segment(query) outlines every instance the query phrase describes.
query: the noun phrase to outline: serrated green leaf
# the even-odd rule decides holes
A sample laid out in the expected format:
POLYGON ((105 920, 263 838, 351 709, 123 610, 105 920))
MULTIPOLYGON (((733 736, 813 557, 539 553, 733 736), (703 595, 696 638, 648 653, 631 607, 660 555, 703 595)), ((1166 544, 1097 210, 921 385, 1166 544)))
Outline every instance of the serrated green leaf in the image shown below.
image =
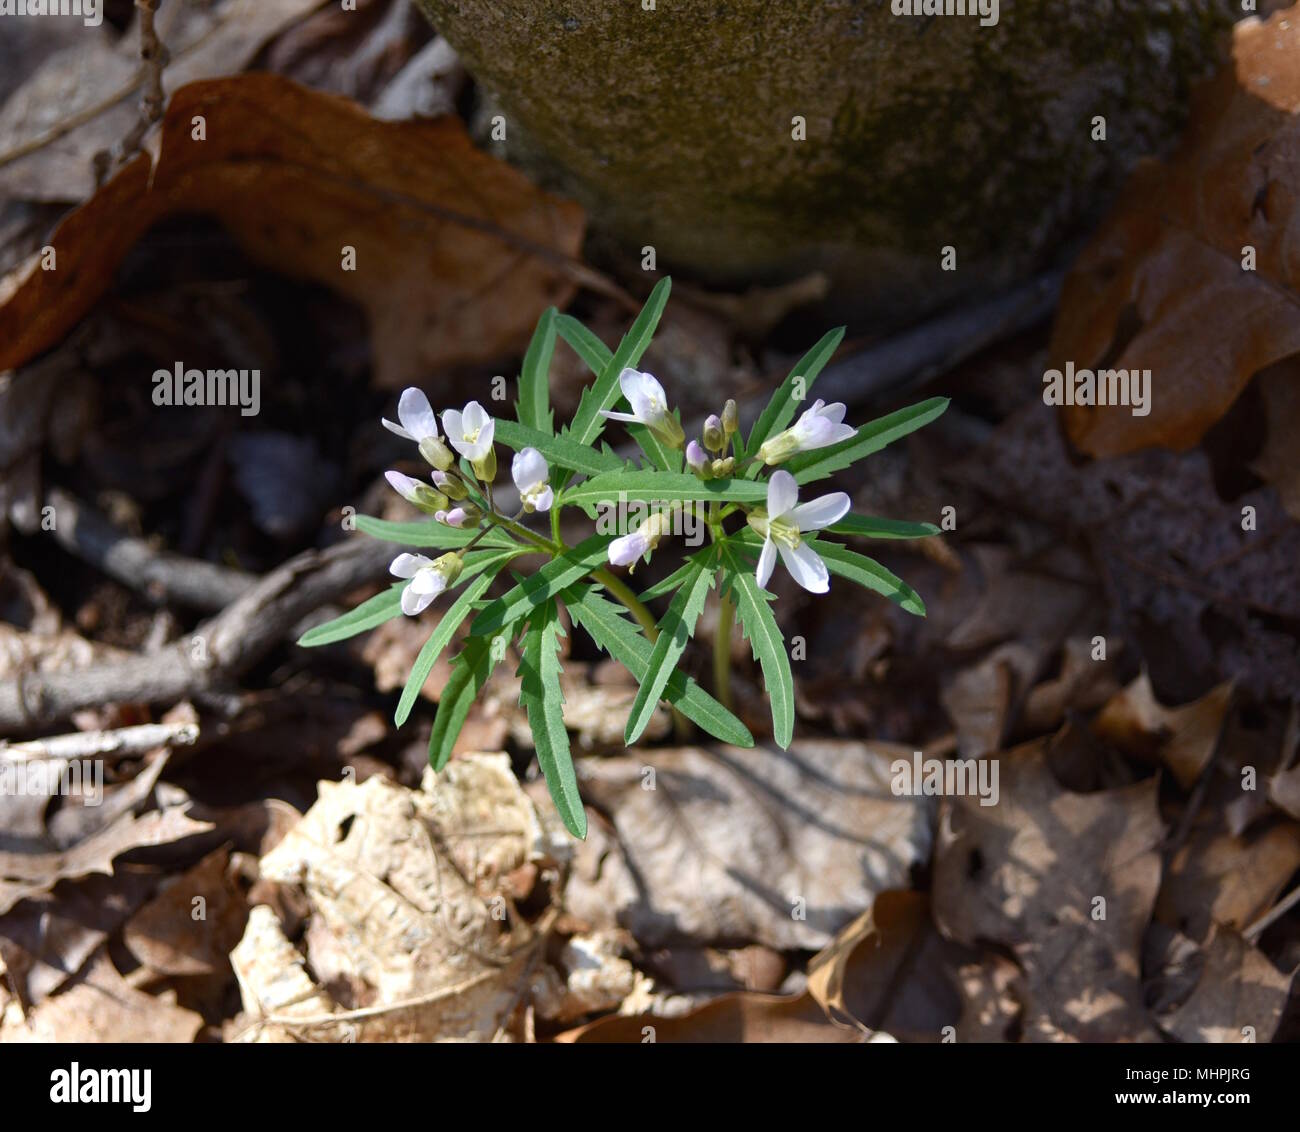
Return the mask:
POLYGON ((857 462, 938 418, 948 408, 949 398, 937 397, 900 410, 862 426, 852 438, 830 447, 801 454, 788 461, 784 466, 801 485, 824 478, 857 462))
MULTIPOLYGON (((410 522, 393 522, 362 515, 356 515, 357 529, 375 538, 412 547, 454 549, 466 545, 478 532, 471 528, 454 528, 433 520, 410 522)), ((479 545, 490 547, 517 546, 510 536, 499 530, 493 530, 484 537, 479 545)))
POLYGON ((472 622, 470 630, 472 636, 491 634, 509 626, 532 608, 550 599, 605 560, 608 546, 612 539, 607 535, 593 535, 577 546, 554 558, 526 580, 487 606, 472 622))
POLYGON ((722 554, 729 565, 724 574, 723 589, 735 597, 737 615, 744 635, 750 641, 752 650, 760 665, 772 712, 774 739, 783 750, 792 742, 795 716, 793 680, 790 663, 783 637, 769 604, 770 598, 758 585, 756 577, 736 555, 733 548, 722 542, 722 554))
MULTIPOLYGON (((693 571, 693 559, 688 559, 684 564, 671 574, 659 582, 653 585, 638 595, 638 600, 644 603, 676 591, 693 571)), ((702 555, 709 553, 712 547, 698 553, 702 555)))
POLYGON ((396 583, 387 590, 375 595, 341 616, 309 630, 300 637, 297 643, 300 647, 318 647, 349 638, 373 628, 401 614, 401 593, 406 584, 404 580, 396 583))
POLYGON ((434 771, 441 771, 448 760, 474 700, 497 664, 503 658, 509 635, 503 633, 490 637, 470 637, 453 663, 451 674, 441 693, 429 743, 429 758, 434 771))
MULTIPOLYGON (((643 681, 649 669, 651 645, 635 626, 627 620, 622 607, 602 597, 593 586, 578 584, 564 591, 561 597, 572 616, 602 649, 625 667, 636 681, 643 681)), ((661 695, 666 700, 709 734, 723 742, 742 747, 754 747, 754 738, 741 721, 693 680, 679 670, 671 673, 661 695)))
POLYGON ((670 278, 665 277, 656 284, 639 315, 594 382, 585 388, 571 424, 566 431, 579 444, 592 444, 599 435, 606 421, 600 411, 611 409, 621 393, 618 379, 624 368, 636 366, 650 343, 668 298, 671 286, 670 278))
POLYGON ((600 504, 617 504, 620 500, 663 503, 696 501, 765 502, 767 494, 766 484, 733 478, 704 481, 689 473, 640 469, 605 472, 565 489, 562 504, 579 506, 589 515, 594 515, 600 504))
POLYGON ((713 554, 691 563, 692 569, 657 626, 658 632, 650 657, 646 677, 641 680, 625 728, 625 742, 629 747, 638 740, 652 717, 669 677, 674 670, 694 632, 712 582, 714 573, 713 554))
MULTIPOLYGON (((773 395, 754 426, 744 447, 744 453, 755 453, 766 440, 780 432, 790 424, 801 404, 804 404, 815 380, 832 356, 844 337, 845 328, 841 327, 827 333, 794 367, 783 383, 773 395)), ((753 464, 746 470, 746 477, 755 478, 762 469, 762 464, 753 464)))
POLYGON ((395 724, 399 727, 403 726, 436 661, 451 640, 456 629, 471 611, 476 600, 489 587, 498 570, 487 570, 467 586, 443 615, 414 662, 395 713, 395 724))
POLYGON ((594 374, 599 376, 612 357, 612 353, 604 343, 591 331, 580 322, 567 314, 558 315, 556 328, 561 338, 568 343, 594 374))
POLYGON ((523 360, 519 382, 519 398, 516 404, 518 422, 522 425, 549 435, 553 433, 553 415, 549 401, 549 371, 555 345, 557 310, 552 306, 542 314, 523 360))
POLYGON ((879 539, 913 539, 933 536, 939 533, 939 528, 932 524, 903 521, 877 517, 850 514, 827 529, 831 532, 846 535, 879 539))
POLYGON ((586 838, 587 822, 571 755, 568 733, 563 720, 562 705, 564 701, 560 680, 562 670, 559 655, 560 638, 563 634, 554 600, 549 600, 537 608, 530 619, 524 641, 521 663, 517 673, 521 679, 520 704, 525 708, 537 756, 551 796, 567 829, 578 839, 586 838))
POLYGON ((537 448, 547 460, 552 469, 565 469, 589 475, 620 469, 623 465, 622 459, 608 449, 601 451, 577 443, 563 434, 552 436, 512 421, 497 420, 494 438, 516 452, 528 447, 537 448))
POLYGON ((809 539, 808 543, 821 556, 829 571, 883 595, 908 612, 918 616, 926 616, 925 603, 915 590, 873 559, 850 550, 837 543, 825 542, 819 539, 809 539))

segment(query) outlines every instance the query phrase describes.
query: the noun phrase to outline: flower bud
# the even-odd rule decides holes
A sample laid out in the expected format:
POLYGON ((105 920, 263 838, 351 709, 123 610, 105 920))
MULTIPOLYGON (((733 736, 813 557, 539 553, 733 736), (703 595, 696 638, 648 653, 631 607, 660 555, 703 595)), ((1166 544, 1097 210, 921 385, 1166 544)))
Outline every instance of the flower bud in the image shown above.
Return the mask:
POLYGON ((432 473, 432 479, 437 488, 451 501, 459 501, 467 498, 468 492, 462 480, 457 476, 450 474, 443 470, 432 473))
POLYGON ((691 440, 686 449, 685 455, 686 463, 693 473, 702 478, 708 478, 710 474, 710 461, 704 450, 696 440, 691 440))
POLYGON ((733 457, 728 457, 724 459, 716 459, 712 461, 711 468, 711 473, 714 478, 729 478, 733 473, 735 465, 735 461, 733 457))
POLYGON ((728 399, 724 406, 721 419, 723 431, 726 438, 729 439, 739 431, 738 408, 734 399, 728 399))
POLYGON ((414 506, 428 514, 434 514, 448 505, 448 499, 443 493, 423 482, 395 471, 385 472, 386 478, 395 491, 414 506))
POLYGON ((721 453, 726 443, 721 419, 716 415, 710 415, 705 422, 702 439, 705 448, 714 453, 721 453))

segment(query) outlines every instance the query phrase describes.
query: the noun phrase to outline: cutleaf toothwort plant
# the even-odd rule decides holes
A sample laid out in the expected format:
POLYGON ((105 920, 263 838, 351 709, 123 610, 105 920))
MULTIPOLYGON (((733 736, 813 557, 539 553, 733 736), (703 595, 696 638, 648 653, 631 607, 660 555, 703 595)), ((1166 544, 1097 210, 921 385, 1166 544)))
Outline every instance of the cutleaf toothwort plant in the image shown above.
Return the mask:
POLYGON ((614 353, 577 321, 552 309, 543 315, 523 362, 515 420, 495 419, 477 402, 436 415, 422 391, 405 390, 390 430, 413 442, 432 469, 428 481, 389 471, 391 487, 430 519, 400 524, 359 515, 356 525, 371 536, 439 555, 400 552, 390 566, 398 581, 387 591, 302 636, 302 645, 320 645, 352 636, 402 614, 415 616, 437 600, 447 606, 415 662, 395 714, 403 724, 432 668, 463 622, 469 629, 440 696, 429 747, 433 768, 444 767, 475 698, 512 641, 520 651, 521 696, 550 793, 569 831, 585 837, 586 822, 562 716, 560 611, 628 669, 639 687, 624 732, 628 745, 639 739, 660 701, 723 742, 752 747, 754 737, 729 708, 729 640, 736 615, 761 668, 770 701, 774 738, 783 749, 792 741, 795 713, 790 659, 766 589, 778 560, 802 588, 827 594, 831 574, 878 592, 917 616, 925 613, 919 595, 880 564, 828 536, 905 540, 937 533, 933 525, 851 515, 848 495, 838 492, 817 496, 808 488, 940 416, 948 402, 934 398, 857 428, 844 424, 845 406, 806 398, 814 381, 841 341, 843 330, 828 333, 796 366, 745 437, 732 401, 689 442, 660 382, 636 368, 658 324, 670 290, 667 278, 658 284, 614 353), (701 521, 711 539, 662 581, 638 595, 624 578, 655 553, 687 510, 701 521), (558 334, 575 350, 595 375, 568 426, 555 430, 547 379, 558 334), (677 668, 712 590, 720 604, 712 695, 677 668), (510 470, 520 502, 514 514, 505 514, 494 497, 498 444, 514 452, 510 470), (606 420, 624 421, 643 454, 639 464, 625 461, 599 440, 606 420), (561 536, 561 515, 566 506, 602 519, 591 536, 571 546, 561 536), (543 563, 497 597, 485 596, 493 581, 523 557, 543 563), (612 507, 638 516, 636 524, 603 522, 612 507), (671 598, 657 621, 645 603, 671 598))

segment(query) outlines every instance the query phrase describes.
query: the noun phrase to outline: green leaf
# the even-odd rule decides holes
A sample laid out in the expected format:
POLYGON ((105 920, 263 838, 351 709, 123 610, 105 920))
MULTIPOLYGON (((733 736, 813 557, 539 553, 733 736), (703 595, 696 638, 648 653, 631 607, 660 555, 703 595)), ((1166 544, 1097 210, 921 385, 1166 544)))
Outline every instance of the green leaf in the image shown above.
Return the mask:
POLYGON ((563 434, 552 436, 512 421, 497 420, 494 438, 516 452, 531 446, 541 452, 553 469, 566 469, 588 475, 620 469, 623 465, 622 459, 609 450, 600 451, 577 443, 563 434))
POLYGON ((482 636, 496 632, 512 624, 533 607, 544 603, 604 561, 611 538, 607 535, 593 535, 577 546, 554 558, 522 583, 488 605, 472 622, 470 631, 473 636, 482 636))
POLYGON ((580 322, 567 314, 560 314, 556 321, 556 328, 560 337, 569 344, 595 375, 599 376, 612 357, 612 353, 604 343, 591 331, 580 322))
POLYGON ((850 550, 839 544, 809 538, 809 543, 823 559, 829 571, 883 595, 908 612, 918 616, 925 616, 926 612, 924 602, 916 591, 873 559, 850 550))
POLYGON ((651 652, 647 674, 641 681, 625 727, 625 742, 629 747, 638 740, 651 719, 669 677, 674 670, 695 630, 713 580, 715 557, 711 554, 700 560, 691 562, 692 570, 686 581, 677 592, 658 626, 658 634, 651 652))
POLYGON ((300 637, 297 643, 300 647, 317 647, 346 639, 373 628, 401 614, 400 600, 402 591, 406 584, 404 580, 396 583, 387 590, 368 599, 348 612, 323 624, 310 629, 300 637))
POLYGON ((933 524, 902 521, 870 516, 862 516, 850 514, 828 528, 829 532, 853 536, 880 539, 913 539, 933 536, 939 533, 939 528, 933 524))
POLYGON ((638 600, 644 603, 675 591, 683 584, 693 571, 693 564, 694 558, 710 553, 713 548, 709 547, 684 563, 681 567, 659 582, 653 585, 638 595, 638 600))
MULTIPOLYGON (((753 428, 744 449, 745 453, 755 453, 764 442, 787 427, 806 398, 815 380, 832 356, 844 337, 845 328, 841 327, 827 333, 796 365, 769 401, 753 428)), ((763 465, 755 463, 745 473, 750 478, 757 476, 763 465)))
POLYGON ((668 298, 671 282, 666 276, 654 288, 637 318, 617 349, 605 364, 596 380, 584 390, 572 422, 566 431, 577 443, 590 445, 598 437, 605 423, 600 411, 612 408, 621 393, 618 379, 624 368, 635 367, 649 345, 668 298))
POLYGON ((495 667, 504 656, 508 634, 502 633, 492 637, 470 637, 453 663, 451 674, 441 693, 429 743, 429 758, 434 771, 440 771, 446 765, 473 702, 495 667))
POLYGON ((670 472, 680 472, 683 464, 683 454, 681 450, 671 448, 664 444, 654 432, 644 425, 627 423, 628 431, 652 465, 660 470, 670 472))
MULTIPOLYGON (((568 588, 561 596, 573 619, 612 657, 624 665, 637 682, 644 680, 649 669, 651 645, 635 626, 627 620, 622 607, 602 597, 594 586, 579 584, 568 588)), ((662 694, 666 700, 709 734, 723 742, 742 747, 754 747, 753 736, 738 718, 690 678, 679 670, 671 672, 662 694)))
POLYGON ((498 571, 494 570, 482 574, 461 592, 454 603, 444 613, 414 662, 395 713, 395 722, 398 727, 404 725, 417 698, 438 658, 449 643, 456 629, 470 612, 473 604, 489 586, 498 571))
MULTIPOLYGON (((414 547, 452 549, 466 545, 477 533, 476 529, 451 527, 433 520, 410 522, 391 522, 364 515, 356 515, 357 529, 375 538, 414 547)), ((490 547, 512 547, 516 545, 510 536, 499 530, 494 530, 485 535, 479 545, 490 547)))
POLYGON ((784 465, 800 485, 824 478, 855 463, 940 417, 949 405, 949 398, 937 397, 900 410, 862 426, 853 437, 836 445, 798 455, 784 465))
POLYGON ((581 507, 588 515, 594 515, 599 504, 617 504, 620 500, 668 503, 705 500, 709 501, 766 502, 767 484, 733 478, 704 481, 689 473, 639 469, 606 472, 565 489, 561 502, 581 507))
POLYGON ((730 567, 724 575, 724 591, 729 588, 735 598, 737 614, 744 634, 750 641, 753 653, 759 662, 770 701, 775 742, 784 750, 792 741, 795 716, 793 678, 783 637, 769 604, 771 597, 759 587, 756 577, 731 547, 724 543, 720 545, 730 567))
POLYGON ((587 822, 570 750, 569 736, 563 720, 562 706, 564 699, 559 678, 562 670, 559 658, 559 646, 562 633, 554 600, 547 600, 531 618, 525 636, 521 663, 517 674, 521 677, 520 703, 525 709, 533 736, 536 753, 551 796, 566 827, 573 836, 583 840, 587 831, 587 822))
POLYGON ((516 404, 518 422, 524 426, 549 434, 553 433, 553 415, 549 402, 549 371, 555 345, 557 310, 552 306, 542 314, 524 358, 519 381, 519 398, 516 404))

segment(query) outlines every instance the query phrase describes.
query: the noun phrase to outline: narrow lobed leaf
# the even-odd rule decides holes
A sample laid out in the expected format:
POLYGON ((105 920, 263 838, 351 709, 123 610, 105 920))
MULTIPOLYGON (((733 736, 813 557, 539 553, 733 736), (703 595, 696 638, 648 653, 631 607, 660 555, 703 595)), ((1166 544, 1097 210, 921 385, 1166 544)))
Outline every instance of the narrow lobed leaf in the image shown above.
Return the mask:
POLYGON ((535 606, 540 605, 605 561, 611 537, 607 535, 593 535, 577 546, 556 557, 505 595, 489 604, 472 622, 470 631, 473 636, 482 636, 495 633, 509 626, 535 606))
POLYGON ((801 485, 827 477, 836 471, 844 469, 940 417, 949 405, 949 398, 937 397, 900 410, 862 426, 852 438, 827 448, 804 453, 787 462, 785 466, 801 485))
POLYGON ((795 716, 793 678, 783 636, 769 604, 771 598, 758 585, 756 577, 736 555, 733 548, 724 543, 722 552, 729 565, 724 574, 723 591, 734 594, 738 619, 762 671, 772 713, 774 740, 783 750, 792 742, 795 716))
POLYGON ((518 422, 524 426, 550 435, 553 431, 553 416, 549 399, 549 371, 555 345, 557 310, 552 306, 542 314, 523 360, 519 382, 519 398, 516 404, 518 422))
POLYGON ((296 643, 301 647, 316 647, 347 639, 373 628, 401 614, 400 599, 406 581, 399 581, 386 590, 364 601, 349 612, 311 629, 302 635, 296 643))
POLYGON ((925 604, 915 590, 873 559, 850 550, 842 545, 817 539, 808 539, 809 543, 823 559, 829 571, 883 595, 908 612, 918 616, 926 616, 925 604))

